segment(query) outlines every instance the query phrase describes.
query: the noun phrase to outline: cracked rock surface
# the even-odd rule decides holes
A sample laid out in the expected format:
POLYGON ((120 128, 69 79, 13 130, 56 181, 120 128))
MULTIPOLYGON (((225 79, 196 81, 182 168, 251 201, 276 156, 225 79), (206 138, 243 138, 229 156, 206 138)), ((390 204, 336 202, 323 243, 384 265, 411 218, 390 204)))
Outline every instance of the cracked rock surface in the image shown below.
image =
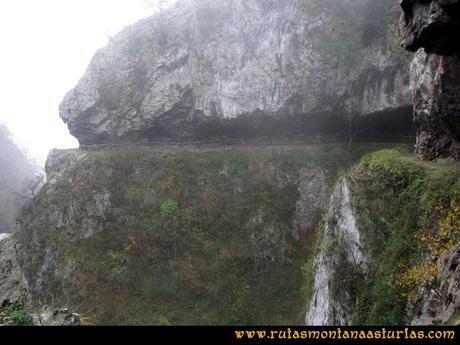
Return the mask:
MULTIPOLYGON (((389 135, 407 135, 410 124, 410 96, 408 90, 407 62, 397 60, 375 37, 363 44, 364 29, 374 27, 373 18, 362 28, 358 39, 351 37, 335 37, 338 22, 345 19, 330 11, 334 6, 318 5, 316 1, 216 0, 180 0, 172 7, 130 26, 111 39, 106 47, 98 51, 78 85, 66 95, 60 107, 60 115, 80 144, 87 145, 135 142, 182 142, 223 141, 254 142, 319 141, 342 140, 348 135, 348 117, 356 116, 358 131, 368 134, 373 128, 374 141, 389 135), (371 114, 386 121, 385 115, 397 122, 387 134, 384 127, 374 121, 372 127, 359 116, 371 114)), ((336 1, 348 11, 363 11, 373 4, 370 0, 336 1)))
POLYGON ((460 45, 458 39, 460 35, 460 0, 435 0, 431 1, 411 0, 402 0, 401 4, 403 11, 400 22, 401 43, 407 50, 417 52, 411 65, 410 77, 414 112, 414 118, 417 128, 416 150, 422 159, 449 158, 460 159, 460 97, 460 45))

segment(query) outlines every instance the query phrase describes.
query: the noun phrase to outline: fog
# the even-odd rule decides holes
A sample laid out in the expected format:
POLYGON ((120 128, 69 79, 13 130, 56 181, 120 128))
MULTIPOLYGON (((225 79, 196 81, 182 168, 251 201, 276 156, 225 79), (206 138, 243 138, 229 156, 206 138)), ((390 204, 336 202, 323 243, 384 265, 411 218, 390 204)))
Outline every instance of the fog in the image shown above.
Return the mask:
POLYGON ((155 0, 40 0, 1 0, 0 5, 0 40, 1 44, 0 65, 0 91, 2 103, 0 110, 0 121, 6 124, 14 136, 14 140, 27 151, 28 157, 43 165, 49 150, 53 148, 66 148, 77 147, 78 143, 70 134, 58 114, 58 106, 66 92, 72 88, 83 74, 91 58, 97 49, 105 45, 109 36, 113 35, 125 26, 155 11, 155 0))

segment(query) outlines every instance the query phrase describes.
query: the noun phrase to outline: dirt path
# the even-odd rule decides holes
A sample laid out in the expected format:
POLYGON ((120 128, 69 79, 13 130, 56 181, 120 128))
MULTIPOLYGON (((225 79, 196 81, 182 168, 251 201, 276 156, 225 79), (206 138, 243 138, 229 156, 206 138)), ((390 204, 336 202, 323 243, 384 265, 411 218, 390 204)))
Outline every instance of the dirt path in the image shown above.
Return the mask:
POLYGON ((209 151, 236 150, 257 150, 264 149, 283 150, 302 149, 313 150, 333 145, 335 146, 339 145, 347 146, 348 144, 344 142, 318 143, 304 144, 301 143, 297 144, 255 144, 253 143, 249 144, 215 143, 167 143, 161 142, 163 143, 130 143, 114 144, 92 145, 81 145, 79 149, 86 151, 93 151, 116 148, 123 148, 127 149, 132 148, 139 148, 153 151, 164 152, 179 152, 183 151, 190 152, 205 152, 209 151))

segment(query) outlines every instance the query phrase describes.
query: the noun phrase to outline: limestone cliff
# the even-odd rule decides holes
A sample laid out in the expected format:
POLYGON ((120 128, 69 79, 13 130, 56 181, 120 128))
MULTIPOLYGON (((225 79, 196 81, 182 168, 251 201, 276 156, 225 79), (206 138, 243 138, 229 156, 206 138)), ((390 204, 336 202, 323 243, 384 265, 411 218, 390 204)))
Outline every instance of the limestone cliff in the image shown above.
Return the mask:
POLYGON ((27 325, 44 326, 75 326, 80 324, 80 318, 78 314, 71 312, 68 308, 58 309, 41 305, 40 310, 31 314, 31 307, 32 301, 29 293, 28 284, 18 259, 18 248, 20 244, 14 235, 0 233, 0 326, 23 326, 27 325))
POLYGON ((129 27, 110 39, 109 44, 95 55, 85 74, 76 87, 67 94, 60 108, 60 115, 81 145, 147 141, 153 142, 164 141, 181 142, 202 141, 275 142, 347 140, 351 136, 364 140, 399 140, 412 134, 409 104, 407 61, 391 48, 395 5, 393 1, 369 0, 294 1, 268 0, 181 0, 173 7, 129 27))
MULTIPOLYGON (((64 308, 33 318, 21 308, 37 308, 40 303, 75 308, 94 324, 138 325, 225 324, 385 324, 457 322, 459 306, 458 273, 458 246, 460 242, 460 168, 457 161, 422 162, 403 144, 373 144, 368 141, 403 140, 410 138, 412 117, 409 92, 408 60, 402 49, 394 49, 394 15, 400 8, 391 0, 180 0, 176 5, 125 29, 96 54, 78 85, 65 96, 59 113, 81 145, 80 149, 51 151, 46 164, 47 182, 22 209, 19 219, 20 231, 13 236, 0 234, 0 324, 18 321, 39 324, 78 324, 79 316, 64 308)), ((433 45, 433 35, 455 31, 456 0, 418 1, 403 1, 402 35, 409 50, 425 47, 412 63, 411 80, 418 129, 417 150, 425 158, 457 155, 457 54, 449 48, 450 33, 433 45)))
POLYGON ((355 270, 363 276, 368 272, 368 259, 364 253, 363 245, 360 237, 362 236, 356 225, 356 221, 351 204, 350 190, 347 181, 340 182, 332 196, 326 224, 321 233, 319 254, 315 257, 314 291, 309 304, 306 319, 306 325, 353 325, 354 302, 348 290, 344 286, 337 288, 337 286, 343 283, 338 277, 344 269, 355 270))
POLYGON ((433 159, 439 157, 449 157, 460 160, 460 45, 457 40, 460 35, 460 0, 435 0, 431 1, 403 0, 401 4, 403 11, 400 22, 401 37, 403 46, 410 51, 418 51, 411 65, 411 86, 416 125, 417 125, 417 150, 421 159, 433 159))
MULTIPOLYGON (((48 181, 34 202, 24 209, 21 218, 19 257, 34 300, 75 307, 96 324, 271 324, 300 323, 304 321, 304 276, 302 268, 315 243, 315 229, 322 218, 334 180, 345 171, 352 158, 344 145, 319 146, 211 147, 123 147, 88 150, 52 151, 47 162, 48 181)), ((355 156, 364 150, 376 149, 373 144, 353 151, 355 156)))
POLYGON ((458 276, 460 213, 460 166, 451 163, 424 164, 400 151, 384 150, 364 157, 359 164, 355 165, 336 188, 331 199, 329 210, 320 231, 317 248, 312 257, 311 273, 307 280, 311 287, 306 320, 308 325, 406 324, 425 325, 458 323, 459 301, 458 276))
POLYGON ((17 240, 6 234, 0 234, 0 306, 5 302, 10 303, 25 303, 29 302, 28 289, 27 282, 20 267, 17 256, 17 240))
POLYGON ((142 146, 54 151, 50 153, 47 165, 48 181, 32 203, 23 209, 16 247, 20 265, 33 301, 74 307, 96 324, 289 324, 306 322, 310 324, 386 324, 454 322, 458 311, 457 269, 460 220, 460 169, 457 163, 446 162, 428 163, 420 162, 402 147, 378 151, 386 145, 361 144, 349 145, 330 144, 305 146, 202 146, 198 147, 142 146))

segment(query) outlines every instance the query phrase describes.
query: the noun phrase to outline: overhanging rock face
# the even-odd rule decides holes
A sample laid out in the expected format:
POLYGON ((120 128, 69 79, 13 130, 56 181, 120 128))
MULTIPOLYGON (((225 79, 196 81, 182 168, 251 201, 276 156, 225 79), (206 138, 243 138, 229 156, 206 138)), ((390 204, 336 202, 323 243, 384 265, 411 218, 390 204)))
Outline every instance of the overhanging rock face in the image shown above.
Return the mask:
POLYGON ((418 51, 411 66, 411 87, 413 100, 415 121, 417 126, 417 142, 416 146, 419 156, 424 159, 433 159, 439 157, 449 157, 460 160, 460 40, 460 0, 435 0, 431 1, 413 0, 404 0, 400 3, 403 10, 400 22, 401 43, 406 49, 412 51, 418 51))
POLYGON ((401 0, 401 5, 403 12, 400 22, 401 22, 400 32, 403 46, 408 50, 414 52, 423 47, 427 53, 443 54, 449 55, 458 51, 459 47, 458 38, 460 35, 460 23, 459 19, 460 11, 460 0, 401 0))
MULTIPOLYGON (((367 135, 375 133, 374 140, 406 136, 410 133, 410 105, 408 64, 395 58, 380 42, 381 34, 370 39, 356 38, 346 31, 354 22, 348 23, 328 6, 318 5, 316 1, 214 0, 179 0, 175 6, 129 27, 111 39, 108 45, 96 54, 78 85, 64 97, 59 113, 81 145, 139 142, 199 142, 206 141, 275 142, 296 141, 309 142, 341 140, 347 137, 354 128, 367 135), (388 122, 379 127, 362 120, 362 116, 371 114, 377 117, 391 114, 390 130, 384 128, 388 122), (346 23, 343 28, 337 27, 339 21, 346 23)), ((372 0, 353 1, 347 0, 345 8, 351 17, 374 5, 372 0)), ((375 23, 366 24, 355 29, 362 34, 375 23)))

